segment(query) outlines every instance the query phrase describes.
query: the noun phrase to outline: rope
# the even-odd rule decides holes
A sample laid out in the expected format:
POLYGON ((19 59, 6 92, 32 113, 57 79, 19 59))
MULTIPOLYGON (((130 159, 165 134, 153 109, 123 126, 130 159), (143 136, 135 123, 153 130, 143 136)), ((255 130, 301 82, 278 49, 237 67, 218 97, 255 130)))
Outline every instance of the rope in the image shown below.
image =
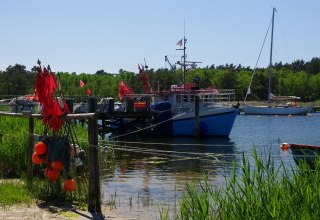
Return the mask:
POLYGON ((97 148, 98 150, 99 146, 100 145, 97 145, 89 144, 88 147, 91 148, 97 148))
MULTIPOLYGON (((177 145, 182 146, 236 146, 233 144, 226 145, 222 145, 218 144, 220 145, 206 144, 179 144, 181 143, 177 144, 166 143, 152 142, 154 143, 147 142, 149 143, 142 142, 138 142, 122 141, 115 141, 119 143, 137 144, 154 145, 166 145, 173 146, 177 145)), ((112 140, 111 141, 112 143, 112 140)))
POLYGON ((260 59, 261 54, 266 40, 270 27, 272 23, 272 21, 270 21, 267 31, 264 38, 262 46, 260 50, 258 58, 255 65, 253 73, 251 77, 247 92, 245 97, 244 102, 246 101, 248 94, 252 93, 251 92, 250 89, 253 79, 254 75, 255 75, 258 63, 260 59))
MULTIPOLYGON (((155 151, 147 150, 139 150, 139 148, 135 149, 125 148, 127 149, 121 148, 123 147, 119 148, 112 147, 113 150, 118 150, 130 152, 141 153, 154 155, 159 156, 165 156, 178 159, 189 160, 195 160, 193 159, 212 161, 212 160, 205 159, 208 157, 212 158, 218 162, 222 162, 216 157, 223 157, 226 155, 222 154, 218 154, 206 153, 204 154, 192 152, 185 152, 171 151, 167 151, 153 150, 155 151), (186 154, 190 156, 184 156, 180 154, 186 154), (192 157, 192 155, 196 155, 196 157, 192 157), (166 154, 166 153, 170 153, 171 154, 166 154)), ((109 148, 111 147, 105 147, 105 149, 109 148)))
POLYGON ((130 132, 120 135, 114 137, 110 137, 109 140, 114 139, 121 137, 127 136, 135 133, 149 129, 155 127, 160 124, 164 123, 177 118, 182 116, 183 115, 187 114, 185 113, 177 115, 176 116, 160 122, 149 126, 144 128, 139 129, 135 131, 130 132))

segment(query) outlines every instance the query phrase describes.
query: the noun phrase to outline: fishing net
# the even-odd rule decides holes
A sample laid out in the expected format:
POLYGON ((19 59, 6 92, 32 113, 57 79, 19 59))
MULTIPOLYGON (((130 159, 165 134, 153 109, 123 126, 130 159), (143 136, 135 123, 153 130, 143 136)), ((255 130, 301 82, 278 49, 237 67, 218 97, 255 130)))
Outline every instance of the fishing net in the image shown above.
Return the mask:
POLYGON ((64 181, 64 189, 67 191, 82 191, 84 187, 87 190, 86 172, 84 172, 85 152, 80 146, 71 120, 66 118, 65 115, 69 114, 69 109, 63 97, 59 74, 56 78, 49 65, 47 68, 41 66, 41 62, 37 61, 39 65, 36 78, 35 87, 35 96, 38 100, 40 104, 42 112, 42 123, 44 126, 44 130, 36 145, 41 142, 41 147, 46 149, 44 150, 36 147, 32 158, 35 164, 39 164, 43 171, 43 176, 51 182, 57 182, 54 190, 52 189, 48 191, 56 193, 61 189, 61 181, 64 181))

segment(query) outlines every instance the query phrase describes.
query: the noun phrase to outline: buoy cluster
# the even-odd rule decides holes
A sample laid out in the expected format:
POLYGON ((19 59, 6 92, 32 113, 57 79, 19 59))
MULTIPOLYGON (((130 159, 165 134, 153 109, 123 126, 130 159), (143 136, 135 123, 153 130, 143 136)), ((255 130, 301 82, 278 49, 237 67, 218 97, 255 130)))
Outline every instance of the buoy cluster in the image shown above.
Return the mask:
MULTIPOLYGON (((43 163, 47 164, 47 166, 44 170, 44 175, 48 180, 53 181, 53 182, 58 180, 60 176, 61 171, 63 171, 64 167, 63 163, 59 160, 49 162, 48 159, 47 147, 45 143, 41 141, 40 141, 35 144, 34 148, 34 152, 32 156, 32 160, 34 164, 39 165, 43 163)), ((76 189, 76 185, 75 180, 69 177, 65 180, 64 185, 64 189, 67 191, 73 191, 76 189)))

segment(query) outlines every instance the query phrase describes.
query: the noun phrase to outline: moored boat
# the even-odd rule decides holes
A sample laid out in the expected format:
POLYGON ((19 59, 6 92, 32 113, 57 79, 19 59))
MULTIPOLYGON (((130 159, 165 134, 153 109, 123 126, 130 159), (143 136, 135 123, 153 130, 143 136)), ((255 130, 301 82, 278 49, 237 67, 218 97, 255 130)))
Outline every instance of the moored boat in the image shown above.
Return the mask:
POLYGON ((312 111, 312 108, 310 107, 302 107, 282 106, 278 106, 274 107, 268 106, 251 106, 247 105, 249 106, 243 106, 242 109, 243 112, 248 115, 306 115, 312 111))
POLYGON ((217 103, 214 100, 218 90, 213 88, 203 89, 195 88, 197 87, 181 88, 177 89, 174 85, 170 91, 157 94, 151 99, 153 99, 151 108, 153 112, 153 123, 157 125, 156 132, 176 136, 194 136, 198 130, 200 136, 229 136, 233 126, 233 124, 238 114, 238 108, 230 105, 225 105, 217 103), (199 106, 197 111, 196 97, 199 97, 199 106))
MULTIPOLYGON (((229 136, 230 133, 239 110, 238 107, 227 104, 214 102, 220 92, 215 88, 199 88, 199 77, 189 84, 185 82, 186 67, 190 62, 194 65, 197 62, 185 61, 186 38, 185 37, 176 45, 183 46, 183 58, 181 62, 179 62, 183 71, 183 83, 176 85, 171 85, 170 90, 165 90, 149 91, 150 87, 147 81, 147 75, 143 68, 138 70, 142 72, 143 81, 146 87, 146 94, 127 94, 122 97, 127 98, 132 100, 136 99, 138 103, 142 100, 146 100, 150 101, 152 118, 151 122, 152 126, 152 133, 158 135, 187 136, 229 136)), ((131 89, 122 88, 121 91, 131 91, 131 89)))
POLYGON ((320 152, 320 146, 303 144, 292 144, 284 143, 280 145, 280 147, 281 149, 286 150, 291 149, 291 150, 293 157, 293 158, 297 165, 303 161, 305 161, 310 167, 310 168, 314 169, 316 165, 315 163, 319 160, 320 152))
MULTIPOLYGON (((268 101, 268 105, 264 106, 256 106, 246 105, 241 108, 243 112, 248 115, 306 115, 312 111, 312 106, 302 107, 290 103, 296 103, 296 101, 300 100, 300 97, 292 96, 276 96, 271 93, 272 71, 272 62, 273 42, 274 20, 274 15, 277 9, 273 8, 272 19, 271 41, 270 54, 270 61, 268 71, 269 69, 268 101), (280 102, 281 104, 272 104, 272 102, 278 103, 280 102), (286 101, 290 101, 288 105, 288 103, 283 104, 286 101)), ((253 78, 255 74, 255 70, 254 69, 249 85, 244 101, 245 102, 248 95, 251 94, 251 89, 250 89, 253 78)), ((257 62, 258 63, 260 56, 260 54, 257 62)))

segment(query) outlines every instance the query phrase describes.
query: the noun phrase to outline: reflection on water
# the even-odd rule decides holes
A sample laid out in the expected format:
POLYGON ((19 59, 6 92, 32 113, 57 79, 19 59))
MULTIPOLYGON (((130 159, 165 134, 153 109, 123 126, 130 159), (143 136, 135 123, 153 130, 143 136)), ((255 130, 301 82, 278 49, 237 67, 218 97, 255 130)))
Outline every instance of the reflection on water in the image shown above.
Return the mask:
POLYGON ((122 205, 129 205, 131 196, 135 201, 132 202, 144 206, 153 205, 161 203, 170 204, 174 204, 181 197, 181 193, 185 190, 186 184, 194 181, 201 180, 205 173, 209 173, 209 180, 217 183, 223 181, 223 174, 231 169, 231 164, 234 159, 235 155, 234 149, 236 145, 228 138, 207 138, 203 139, 185 138, 169 138, 131 137, 129 138, 120 140, 110 147, 115 150, 116 158, 116 167, 112 176, 107 176, 103 177, 104 194, 105 192, 104 201, 107 201, 116 195, 122 205))
POLYGON ((291 143, 305 143, 319 145, 320 118, 315 113, 312 117, 300 116, 293 117, 253 116, 238 115, 229 138, 203 138, 199 139, 183 137, 176 138, 168 137, 141 137, 137 135, 118 140, 112 144, 111 148, 115 150, 115 167, 112 175, 102 177, 103 193, 103 202, 114 200, 117 207, 131 207, 137 212, 142 210, 138 208, 162 204, 171 205, 171 209, 176 209, 177 202, 188 183, 203 179, 204 173, 208 173, 209 181, 214 185, 221 185, 224 181, 224 176, 229 174, 232 167, 232 161, 241 161, 242 154, 251 155, 255 146, 260 155, 271 153, 276 166, 282 162, 286 165, 294 164, 291 151, 280 151, 279 146, 279 141, 291 143))

